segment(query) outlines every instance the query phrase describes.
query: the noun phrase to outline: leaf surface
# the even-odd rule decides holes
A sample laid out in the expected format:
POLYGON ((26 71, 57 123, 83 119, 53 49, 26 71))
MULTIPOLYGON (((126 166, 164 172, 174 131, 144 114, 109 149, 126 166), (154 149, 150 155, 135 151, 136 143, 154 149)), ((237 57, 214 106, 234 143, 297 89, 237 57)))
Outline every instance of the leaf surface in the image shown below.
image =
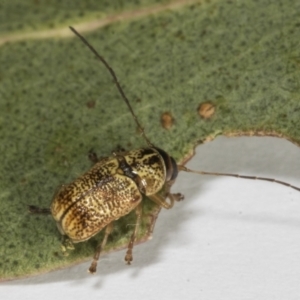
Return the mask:
MULTIPOLYGON (((275 2, 247 0, 242 2, 218 1, 187 3, 180 1, 171 8, 164 2, 160 3, 160 8, 155 14, 151 8, 155 2, 135 4, 131 3, 115 8, 109 6, 105 12, 106 16, 130 11, 133 16, 87 32, 85 36, 114 69, 124 89, 150 140, 171 155, 179 162, 191 156, 196 145, 222 134, 231 135, 251 134, 281 136, 299 145, 300 87, 300 24, 299 20, 300 4, 292 0, 275 2), (212 109, 212 115, 200 117, 199 105, 203 103, 208 103, 212 109), (166 130, 161 122, 161 116, 166 113, 171 116, 170 126, 166 130), (133 12, 142 9, 150 12, 136 18, 133 12)), ((49 6, 49 10, 39 9, 33 25, 28 26, 26 12, 18 21, 22 26, 16 25, 16 18, 6 19, 0 18, 0 42, 21 32, 30 30, 43 31, 43 37, 19 38, 0 45, 0 137, 1 141, 0 176, 1 196, 0 223, 0 276, 3 280, 40 273, 70 265, 90 258, 102 234, 84 243, 75 244, 76 248, 67 258, 60 254, 60 235, 51 217, 29 215, 27 205, 31 204, 49 207, 54 193, 60 185, 70 182, 90 168, 91 164, 86 156, 91 148, 100 156, 107 156, 119 146, 129 150, 145 145, 108 72, 76 37, 68 38, 48 37, 43 20, 47 17, 58 29, 65 30, 64 12, 61 7, 59 16, 54 13, 56 5, 54 0, 49 6)), ((131 232, 127 225, 135 223, 135 213, 117 221, 106 250, 111 251, 125 247, 131 232)), ((102 16, 101 7, 95 6, 99 1, 88 1, 84 16, 77 16, 82 9, 76 4, 66 20, 77 29, 76 23, 102 16)), ((139 237, 139 241, 145 241, 160 209, 145 198, 143 225, 139 237)), ((1 3, 5 11, 25 4, 17 0, 1 3)), ((37 1, 42 8, 46 8, 48 2, 37 1)))

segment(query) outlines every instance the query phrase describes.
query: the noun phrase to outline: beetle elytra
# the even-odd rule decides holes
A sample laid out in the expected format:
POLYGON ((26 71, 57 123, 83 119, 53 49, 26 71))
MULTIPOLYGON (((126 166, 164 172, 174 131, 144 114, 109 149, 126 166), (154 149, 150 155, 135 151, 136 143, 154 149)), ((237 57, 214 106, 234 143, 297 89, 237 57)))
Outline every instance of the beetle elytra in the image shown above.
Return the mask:
POLYGON ((35 206, 29 206, 31 213, 38 213, 51 214, 56 222, 58 228, 62 235, 67 236, 71 244, 85 241, 105 229, 103 241, 96 249, 89 271, 91 273, 96 273, 97 264, 101 251, 105 246, 107 239, 113 228, 112 223, 116 220, 134 210, 135 210, 137 217, 125 257, 127 264, 131 264, 133 247, 138 231, 142 215, 141 204, 144 195, 160 206, 168 209, 172 207, 175 201, 183 200, 183 195, 170 193, 170 189, 176 178, 179 171, 191 172, 203 175, 228 176, 269 181, 284 185, 300 191, 300 188, 296 187, 284 182, 269 178, 239 175, 235 174, 194 171, 176 163, 174 159, 163 150, 153 145, 147 137, 124 92, 121 87, 113 70, 106 61, 74 28, 70 28, 106 67, 110 73, 122 97, 147 144, 147 147, 129 151, 114 152, 112 156, 97 160, 96 156, 93 156, 95 164, 90 170, 72 182, 61 187, 54 197, 50 208, 39 208, 35 206))

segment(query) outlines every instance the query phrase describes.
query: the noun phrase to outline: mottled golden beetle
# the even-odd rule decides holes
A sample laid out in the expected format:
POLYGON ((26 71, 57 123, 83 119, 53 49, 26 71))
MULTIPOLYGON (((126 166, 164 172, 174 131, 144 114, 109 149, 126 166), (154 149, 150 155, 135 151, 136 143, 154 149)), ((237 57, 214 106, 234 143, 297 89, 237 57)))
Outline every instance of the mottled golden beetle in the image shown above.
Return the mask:
POLYGON ((98 258, 101 250, 105 245, 107 237, 112 229, 112 222, 127 214, 136 208, 137 220, 133 234, 130 241, 125 259, 128 264, 132 261, 132 249, 140 222, 141 216, 141 209, 140 205, 144 194, 158 204, 166 208, 172 207, 174 200, 178 200, 182 199, 180 194, 173 195, 168 192, 168 187, 166 196, 170 197, 170 203, 167 203, 163 197, 157 193, 166 185, 170 187, 178 172, 176 162, 162 150, 155 147, 151 147, 120 153, 116 153, 111 157, 103 158, 98 162, 86 173, 71 183, 62 187, 55 196, 51 205, 51 213, 56 222, 61 234, 68 236, 71 241, 75 243, 84 241, 89 239, 107 226, 106 235, 101 246, 97 251, 93 262, 89 270, 91 273, 95 273, 98 258))
POLYGON ((170 182, 176 177, 177 173, 176 163, 163 150, 156 148, 144 148, 101 159, 93 168, 70 184, 63 186, 55 196, 51 206, 51 212, 62 234, 66 235, 74 242, 82 242, 92 237, 110 223, 129 213, 141 202, 143 194, 148 196, 162 206, 169 207, 160 197, 155 196, 162 188, 165 182, 170 182))
POLYGON ((175 202, 183 199, 183 195, 170 193, 170 189, 180 170, 205 175, 227 176, 270 181, 289 186, 299 191, 300 189, 287 183, 268 178, 249 176, 234 174, 193 171, 183 166, 177 165, 174 159, 161 149, 154 146, 148 139, 120 85, 114 72, 107 63, 75 29, 69 28, 81 39, 107 68, 112 76, 123 99, 126 103, 146 142, 149 147, 126 152, 124 151, 113 153, 112 157, 102 158, 98 161, 94 155, 95 165, 87 172, 69 184, 62 186, 53 199, 50 209, 39 208, 35 206, 28 207, 32 213, 52 214, 62 235, 67 236, 70 242, 74 243, 86 241, 105 228, 105 233, 102 243, 97 248, 89 271, 95 274, 100 253, 103 248, 112 229, 112 222, 134 210, 138 217, 127 250, 125 260, 129 265, 132 260, 132 250, 139 227, 142 213, 141 204, 144 195, 162 207, 171 208, 175 202), (164 194, 160 193, 163 188, 164 194))

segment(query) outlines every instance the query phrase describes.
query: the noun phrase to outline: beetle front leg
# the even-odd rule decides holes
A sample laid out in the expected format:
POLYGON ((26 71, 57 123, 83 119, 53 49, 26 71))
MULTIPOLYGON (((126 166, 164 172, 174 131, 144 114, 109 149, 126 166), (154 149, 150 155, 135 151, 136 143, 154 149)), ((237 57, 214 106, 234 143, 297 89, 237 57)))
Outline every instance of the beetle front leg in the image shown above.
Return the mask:
POLYGON ((92 274, 96 273, 97 268, 97 264, 100 256, 101 251, 103 250, 107 242, 107 239, 110 234, 112 231, 113 227, 113 223, 111 222, 106 226, 105 231, 104 237, 101 244, 96 248, 96 251, 94 255, 93 260, 88 271, 92 274))
POLYGON ((184 199, 184 196, 180 193, 170 193, 170 189, 173 183, 173 181, 171 181, 166 183, 164 195, 159 194, 156 194, 148 196, 151 200, 160 206, 165 208, 168 209, 172 208, 174 204, 175 201, 180 201, 184 199), (170 201, 168 202, 167 203, 166 198, 169 198, 170 201))
POLYGON ((130 241, 128 245, 128 249, 125 256, 125 260, 128 265, 130 265, 133 259, 132 254, 133 247, 140 224, 142 215, 142 207, 141 203, 135 208, 135 212, 137 216, 137 218, 134 230, 131 237, 130 241))
MULTIPOLYGON (((170 204, 172 205, 167 208, 171 208, 174 204, 175 201, 180 201, 184 200, 184 195, 183 195, 180 193, 171 193, 170 191, 171 187, 174 183, 176 181, 172 180, 174 181, 168 181, 166 184, 165 189, 165 193, 166 197, 170 199, 171 203, 170 204)), ((167 202, 164 199, 165 203, 167 202)))

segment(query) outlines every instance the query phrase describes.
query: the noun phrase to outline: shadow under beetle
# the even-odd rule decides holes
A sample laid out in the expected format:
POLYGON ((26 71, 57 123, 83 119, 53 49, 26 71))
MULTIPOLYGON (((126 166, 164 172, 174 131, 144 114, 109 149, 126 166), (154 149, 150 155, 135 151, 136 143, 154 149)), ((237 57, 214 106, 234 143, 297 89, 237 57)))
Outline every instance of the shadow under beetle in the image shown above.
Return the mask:
POLYGON ((52 215, 61 234, 67 237, 64 248, 71 248, 74 243, 86 241, 105 228, 105 233, 102 242, 96 249, 89 271, 91 273, 96 273, 97 264, 101 251, 105 246, 107 239, 113 228, 112 223, 135 209, 137 218, 133 232, 130 239, 125 257, 125 261, 130 264, 133 259, 132 250, 140 225, 142 214, 141 204, 144 194, 161 207, 168 209, 172 207, 175 201, 183 200, 183 195, 170 193, 170 189, 180 171, 192 172, 203 175, 228 176, 269 181, 284 185, 300 191, 300 188, 281 181, 269 178, 233 174, 198 171, 191 170, 181 165, 177 165, 174 159, 163 150, 155 146, 149 141, 116 77, 115 73, 105 60, 74 28, 70 28, 106 67, 110 73, 123 99, 127 105, 143 137, 147 143, 147 147, 135 150, 116 152, 110 157, 102 158, 98 160, 96 156, 92 155, 95 165, 87 172, 72 182, 61 187, 55 195, 50 208, 41 208, 30 205, 29 209, 31 213, 46 214, 52 215))

